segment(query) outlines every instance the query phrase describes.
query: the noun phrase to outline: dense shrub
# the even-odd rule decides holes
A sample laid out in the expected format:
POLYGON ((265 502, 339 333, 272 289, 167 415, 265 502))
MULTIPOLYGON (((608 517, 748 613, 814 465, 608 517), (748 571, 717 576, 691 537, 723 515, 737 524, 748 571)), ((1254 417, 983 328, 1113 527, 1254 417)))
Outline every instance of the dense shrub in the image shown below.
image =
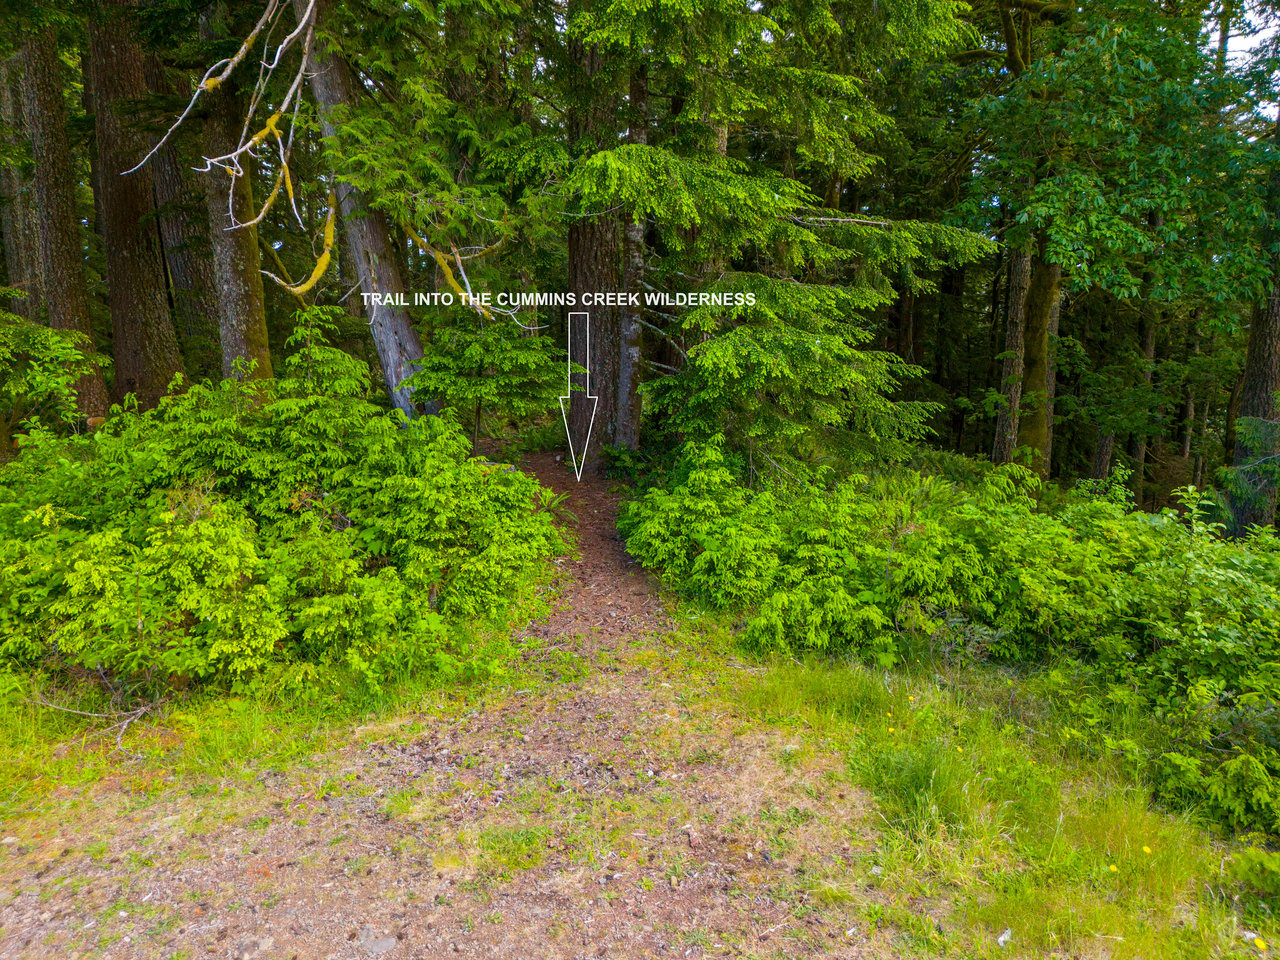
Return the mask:
POLYGON ((739 484, 715 443, 689 447, 674 489, 651 489, 626 507, 621 525, 632 553, 683 593, 746 616, 746 639, 761 649, 855 651, 890 667, 914 638, 973 655, 1025 661, 1068 658, 1090 677, 1061 690, 1079 712, 1082 741, 1135 755, 1163 793, 1204 805, 1225 822, 1280 832, 1280 734, 1275 706, 1280 693, 1280 541, 1262 530, 1244 540, 1229 540, 1206 518, 1199 493, 1183 491, 1183 510, 1152 515, 1132 510, 1114 486, 1100 486, 1060 500, 1052 511, 1037 507, 1033 475, 1018 466, 999 467, 962 486, 908 470, 848 479, 832 487, 753 492, 739 484), (1133 707, 1158 719, 1162 735, 1142 744, 1105 737, 1090 713, 1089 697, 1135 700, 1133 707))
POLYGON ((312 676, 317 664, 341 664, 375 687, 392 671, 444 666, 468 655, 451 641, 451 624, 499 615, 519 585, 560 542, 536 480, 466 459, 469 444, 452 420, 430 417, 410 422, 371 403, 369 371, 363 363, 325 344, 323 311, 303 313, 280 379, 196 385, 167 397, 152 412, 119 411, 95 434, 62 438, 34 424, 18 459, 0 471, 0 659, 72 667, 161 682, 244 678, 269 666, 292 665, 295 677, 312 676))

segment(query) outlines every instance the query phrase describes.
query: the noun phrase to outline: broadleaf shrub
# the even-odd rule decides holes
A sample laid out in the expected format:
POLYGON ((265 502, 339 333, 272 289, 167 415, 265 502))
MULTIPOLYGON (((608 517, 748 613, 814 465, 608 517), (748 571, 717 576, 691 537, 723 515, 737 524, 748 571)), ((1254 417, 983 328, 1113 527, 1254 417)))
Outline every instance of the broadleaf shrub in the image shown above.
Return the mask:
POLYGON ((428 417, 410 421, 371 402, 368 366, 327 344, 325 310, 302 312, 279 380, 227 380, 171 393, 152 411, 119 410, 93 435, 62 437, 33 426, 19 458, 0 472, 0 660, 102 671, 158 683, 242 679, 277 664, 337 664, 375 688, 396 671, 443 668, 469 657, 454 640, 455 625, 497 617, 546 556, 564 548, 535 479, 468 459, 469 443, 452 419, 428 417))
POLYGON ((632 554, 684 594, 745 617, 745 641, 764 651, 854 653, 891 667, 917 637, 980 656, 1031 663, 1070 660, 1090 677, 1060 691, 1072 709, 1087 715, 1091 698, 1124 693, 1159 729, 1142 747, 1083 718, 1089 748, 1125 754, 1149 774, 1159 794, 1200 805, 1226 824, 1280 834, 1280 541, 1272 531, 1256 531, 1245 540, 1226 539, 1202 493, 1182 491, 1182 509, 1149 514, 1134 510, 1108 486, 1059 498, 1046 510, 1034 498, 1038 481, 1022 466, 1000 466, 963 485, 898 467, 875 477, 856 476, 832 485, 750 491, 734 476, 718 442, 688 445, 671 489, 652 488, 626 506, 619 524, 632 554))

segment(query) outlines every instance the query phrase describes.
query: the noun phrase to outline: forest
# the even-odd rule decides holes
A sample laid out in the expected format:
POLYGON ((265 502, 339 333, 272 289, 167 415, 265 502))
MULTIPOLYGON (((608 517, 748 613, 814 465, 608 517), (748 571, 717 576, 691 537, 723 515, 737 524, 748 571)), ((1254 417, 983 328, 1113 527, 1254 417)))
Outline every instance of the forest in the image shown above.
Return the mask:
POLYGON ((0 956, 197 956, 324 956, 340 940, 359 956, 524 955, 537 928, 536 955, 945 956, 1265 956, 1280 928, 1280 266, 1280 6, 1254 0, 3 0, 0 76, 0 749, 0 956), (272 910, 332 874, 370 919, 318 899, 292 908, 289 937, 272 910), (419 864, 435 879, 418 906, 379 879, 419 864), (168 861, 130 810, 186 830, 168 861), (212 856, 224 872, 206 892, 184 864, 212 856), (582 901, 629 917, 608 939, 582 901), (160 900, 138 900, 154 870, 170 879, 160 900), (244 871, 261 882, 246 921, 244 871))

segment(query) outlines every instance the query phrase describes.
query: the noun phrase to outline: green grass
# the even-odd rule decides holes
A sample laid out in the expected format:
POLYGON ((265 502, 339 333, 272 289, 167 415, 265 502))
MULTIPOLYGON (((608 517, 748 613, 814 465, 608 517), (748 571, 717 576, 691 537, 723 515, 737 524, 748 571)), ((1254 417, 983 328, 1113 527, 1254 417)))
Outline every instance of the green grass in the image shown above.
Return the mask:
POLYGON ((516 872, 535 868, 544 861, 547 840, 551 834, 550 828, 542 826, 504 826, 487 828, 481 831, 478 838, 481 867, 485 873, 509 878, 516 872))
MULTIPOLYGON (((847 781, 872 793, 882 842, 867 859, 863 878, 840 870, 808 877, 809 892, 828 904, 864 902, 861 883, 903 907, 925 898, 951 905, 949 945, 920 943, 921 950, 977 956, 1258 957, 1266 952, 1240 936, 1243 925, 1232 899, 1238 892, 1222 870, 1233 846, 1187 814, 1156 809, 1147 788, 1126 776, 1122 762, 1083 756, 1024 721, 1053 714, 1053 704, 1036 703, 1035 683, 985 665, 884 673, 855 663, 778 661, 745 681, 735 701, 752 720, 793 728, 798 736, 843 751, 847 781), (995 942, 1005 929, 1012 931, 1005 948, 995 942)), ((1254 915, 1248 928, 1268 943, 1276 938, 1276 922, 1254 915)), ((876 908, 878 924, 894 915, 876 908)))
MULTIPOLYGON (((766 725, 781 732, 761 762, 775 764, 786 788, 757 810, 721 824, 736 850, 763 849, 797 863, 796 874, 770 891, 800 918, 814 912, 840 919, 840 929, 872 931, 911 957, 1260 957, 1267 953, 1241 934, 1247 929, 1269 944, 1280 938, 1264 901, 1246 908, 1225 864, 1238 847, 1198 823, 1191 813, 1159 810, 1121 755, 1090 755, 1067 738, 1051 736, 1065 712, 1052 697, 1063 681, 1043 673, 1027 676, 981 664, 958 666, 925 655, 892 673, 847 662, 744 661, 723 624, 684 609, 674 634, 635 642, 623 655, 655 685, 668 685, 690 731, 712 714, 741 734, 766 725), (805 848, 812 831, 829 827, 809 806, 866 790, 874 803, 840 828, 852 847, 845 860, 805 848), (1005 929, 1012 931, 1005 948, 995 942, 1005 929)), ((122 778, 138 806, 165 789, 196 795, 212 820, 189 825, 194 834, 237 812, 236 790, 263 789, 252 782, 264 770, 298 768, 314 797, 356 795, 362 785, 307 769, 318 751, 345 744, 413 739, 441 718, 457 718, 507 694, 547 693, 556 682, 576 682, 600 667, 575 655, 539 657, 536 652, 506 676, 445 685, 429 678, 409 680, 377 697, 297 700, 207 694, 175 700, 124 737, 123 746, 141 758, 124 765, 87 719, 37 706, 27 686, 0 695, 0 816, 40 816, 89 802, 94 782, 122 778)), ((628 799, 565 790, 550 778, 509 797, 510 822, 485 825, 431 851, 436 870, 475 871, 482 887, 546 865, 549 851, 574 865, 636 864, 636 890, 682 884, 697 864, 683 853, 641 866, 636 831, 657 835, 677 824, 699 821, 701 812, 640 766, 620 771, 645 786, 628 799)), ((686 762, 699 777, 736 758, 659 728, 644 747, 686 762)), ((406 788, 381 798, 382 812, 406 825, 432 821, 444 799, 406 788)), ((77 709, 101 713, 105 704, 91 693, 44 688, 41 695, 77 709)), ((1144 738, 1146 720, 1118 702, 1108 723, 1127 737, 1144 738)), ((347 875, 361 874, 371 866, 355 852, 343 861, 347 875)), ((105 839, 85 849, 99 860, 113 853, 105 839)), ((262 816, 247 825, 264 830, 273 822, 262 816)))
MULTIPOLYGON (((317 670, 309 685, 294 690, 266 677, 243 692, 214 689, 171 692, 148 713, 129 727, 118 743, 113 723, 119 711, 107 694, 92 683, 61 681, 40 673, 29 676, 0 670, 0 823, 65 808, 75 796, 109 780, 126 787, 144 804, 175 780, 194 795, 215 789, 210 782, 254 781, 263 771, 281 771, 308 765, 311 759, 361 726, 374 729, 408 713, 455 716, 474 708, 485 696, 519 683, 533 687, 584 677, 588 665, 575 655, 552 650, 549 670, 531 640, 521 650, 529 660, 508 673, 513 652, 504 627, 470 628, 466 639, 477 662, 489 663, 494 669, 453 676, 432 673, 406 674, 373 691, 342 669, 317 670)), ((521 624, 546 613, 549 603, 531 579, 509 620, 521 624)))

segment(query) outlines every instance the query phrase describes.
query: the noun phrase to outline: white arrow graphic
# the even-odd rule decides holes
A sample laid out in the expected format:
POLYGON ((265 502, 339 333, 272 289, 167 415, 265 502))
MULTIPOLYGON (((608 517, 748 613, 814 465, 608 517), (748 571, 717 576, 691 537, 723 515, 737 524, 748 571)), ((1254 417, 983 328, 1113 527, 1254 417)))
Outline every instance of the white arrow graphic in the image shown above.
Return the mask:
POLYGON ((576 479, 580 482, 597 407, 598 397, 592 394, 590 388, 590 333, 589 312, 570 312, 568 316, 568 349, 567 376, 569 393, 559 398, 565 425, 569 448, 575 469, 576 479), (583 325, 585 348, 581 365, 586 371, 583 395, 585 400, 591 403, 591 410, 586 436, 581 445, 580 450, 575 449, 573 435, 569 420, 572 398, 573 374, 574 323, 575 319, 583 325))

